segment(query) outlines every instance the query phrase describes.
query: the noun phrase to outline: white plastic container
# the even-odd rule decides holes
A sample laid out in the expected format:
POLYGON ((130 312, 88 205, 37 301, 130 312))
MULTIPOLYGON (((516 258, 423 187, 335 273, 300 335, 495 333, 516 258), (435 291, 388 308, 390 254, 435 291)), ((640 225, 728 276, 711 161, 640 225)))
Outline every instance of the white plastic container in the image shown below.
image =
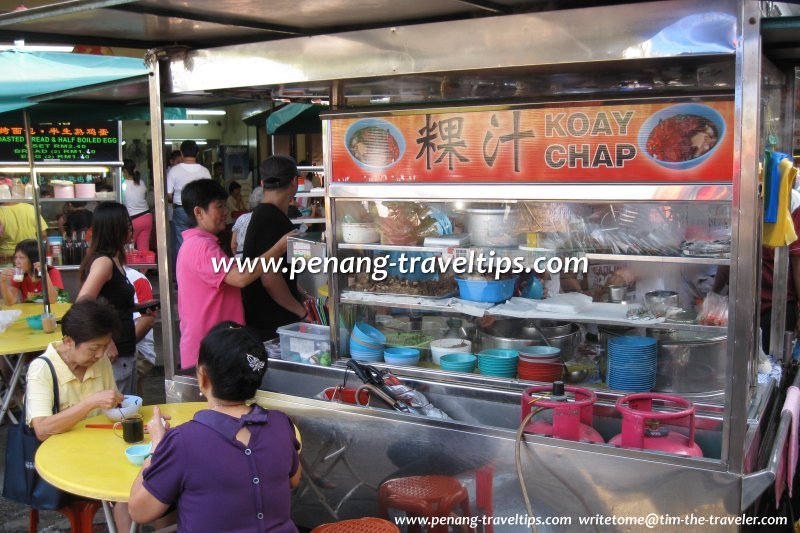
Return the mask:
POLYGON ((440 366, 440 358, 444 355, 452 353, 471 353, 471 341, 465 339, 455 338, 447 338, 431 341, 430 347, 433 363, 440 366))
POLYGON ((360 244, 368 244, 380 242, 380 235, 373 223, 341 223, 343 243, 360 244))
POLYGON ((61 199, 75 198, 75 189, 74 184, 65 182, 53 182, 54 197, 61 199))
POLYGON ((300 322, 278 328, 276 332, 280 335, 281 359, 291 361, 318 364, 321 357, 326 351, 330 356, 330 327, 300 322))
POLYGON ((470 235, 472 244, 476 246, 514 246, 518 244, 516 235, 518 219, 518 212, 515 206, 471 208, 466 210, 467 216, 466 224, 470 235))
POLYGON ((96 198, 96 189, 94 183, 75 183, 75 198, 96 198))

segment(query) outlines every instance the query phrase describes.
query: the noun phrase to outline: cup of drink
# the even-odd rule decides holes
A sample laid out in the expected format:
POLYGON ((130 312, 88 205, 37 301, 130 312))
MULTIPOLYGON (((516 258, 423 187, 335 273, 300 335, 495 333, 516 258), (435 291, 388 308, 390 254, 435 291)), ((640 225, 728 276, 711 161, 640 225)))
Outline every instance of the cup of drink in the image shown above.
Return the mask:
POLYGON ((56 331, 57 327, 57 320, 55 314, 51 313, 45 313, 41 315, 42 325, 42 330, 46 333, 52 333, 56 331))
POLYGON ((13 277, 13 281, 19 283, 21 283, 24 279, 24 271, 20 268, 14 268, 13 277))
POLYGON ((144 440, 144 425, 142 416, 137 413, 128 416, 120 422, 116 422, 113 426, 113 430, 116 436, 123 438, 124 441, 131 444, 141 442, 144 440), (123 430, 121 435, 117 432, 119 427, 123 430))

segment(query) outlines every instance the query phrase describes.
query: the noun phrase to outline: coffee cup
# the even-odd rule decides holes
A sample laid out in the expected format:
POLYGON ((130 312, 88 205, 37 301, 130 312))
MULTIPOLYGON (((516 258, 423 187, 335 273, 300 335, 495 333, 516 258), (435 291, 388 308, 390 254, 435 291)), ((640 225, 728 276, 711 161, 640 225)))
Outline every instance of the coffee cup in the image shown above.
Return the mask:
POLYGON ((120 422, 114 423, 113 430, 116 436, 123 438, 124 441, 131 444, 141 442, 144 440, 144 424, 142 416, 137 413, 127 417, 120 422), (121 436, 117 431, 119 425, 122 430, 121 436))
POLYGON ((13 281, 19 283, 23 282, 24 278, 24 271, 20 268, 14 268, 13 277, 13 281))
POLYGON ((45 313, 41 315, 42 328, 45 333, 52 333, 56 331, 57 327, 57 320, 55 314, 51 313, 45 313))

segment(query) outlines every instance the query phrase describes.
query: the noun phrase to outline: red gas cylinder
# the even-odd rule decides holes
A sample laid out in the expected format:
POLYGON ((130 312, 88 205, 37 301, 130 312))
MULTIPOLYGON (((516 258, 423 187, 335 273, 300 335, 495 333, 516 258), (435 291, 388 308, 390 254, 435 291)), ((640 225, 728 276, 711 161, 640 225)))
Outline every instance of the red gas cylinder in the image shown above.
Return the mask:
POLYGON ((592 427, 593 405, 597 400, 595 393, 585 388, 569 386, 565 387, 563 382, 557 381, 550 386, 537 386, 526 389, 522 396, 522 413, 521 420, 525 419, 532 409, 544 408, 551 410, 552 419, 540 418, 525 426, 524 432, 556 437, 567 440, 601 443, 605 442, 601 435, 592 427), (565 392, 573 393, 574 398, 570 399, 565 392), (542 396, 542 393, 552 392, 550 396, 542 396))
POLYGON ((635 393, 619 398, 616 404, 616 408, 622 415, 622 433, 611 439, 608 443, 627 448, 644 449, 689 456, 702 457, 703 453, 699 446, 695 442, 695 410, 692 402, 680 397, 654 393, 635 393), (661 422, 679 419, 689 417, 689 436, 669 430, 660 426, 661 422), (652 400, 660 400, 684 410, 672 412, 652 412, 652 400))

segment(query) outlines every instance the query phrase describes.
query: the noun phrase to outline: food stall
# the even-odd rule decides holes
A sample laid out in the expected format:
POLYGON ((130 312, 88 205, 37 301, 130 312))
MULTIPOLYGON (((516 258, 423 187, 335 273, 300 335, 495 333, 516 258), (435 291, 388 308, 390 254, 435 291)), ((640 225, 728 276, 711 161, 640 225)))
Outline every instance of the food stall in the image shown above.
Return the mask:
MULTIPOLYGON (((762 56, 758 2, 717 0, 701 4, 683 1, 615 5, 392 27, 150 55, 152 115, 159 116, 162 96, 235 91, 257 95, 327 91, 332 111, 323 117, 327 258, 373 265, 386 256, 386 277, 366 279, 352 271, 329 274, 331 367, 273 359, 262 392, 297 421, 305 444, 308 484, 295 499, 295 520, 304 525, 378 513, 377 485, 390 477, 423 473, 458 476, 485 515, 507 518, 496 530, 525 530, 509 518, 527 515, 526 492, 543 529, 583 531, 579 518, 657 517, 658 530, 731 530, 730 522, 710 522, 756 512, 759 499, 774 482, 788 426, 777 428, 784 376, 759 382, 757 369, 761 208, 757 171, 765 147, 791 146, 788 104, 793 100, 783 73, 762 56), (360 386, 347 361, 359 360, 389 369, 449 416, 437 418, 318 399, 319 392, 338 385, 360 386), (499 260, 478 277, 446 267, 411 278, 390 262, 452 260, 499 260), (480 372, 458 366, 470 358, 434 361, 434 342, 447 338, 469 346, 480 372), (384 363, 384 347, 416 348, 420 366, 384 363), (582 390, 552 388, 549 399, 530 387, 554 381, 553 363, 582 390), (536 411, 526 434, 517 430, 531 403, 549 404, 550 419, 536 411), (728 277, 727 299, 706 296, 724 270, 728 277), (534 345, 557 347, 559 356, 536 364, 534 345), (573 407, 568 431, 558 417, 562 399, 573 407), (523 268, 513 276, 498 272, 501 257, 523 268), (585 259, 586 272, 570 277, 566 262, 585 259), (531 274, 544 262, 554 268, 538 277, 531 274)), ((195 379, 177 372, 167 365, 167 398, 173 401, 200 398, 195 379)), ((785 305, 785 276, 776 276, 773 312, 780 316, 785 305)), ((782 362, 785 338, 779 329, 772 337, 769 352, 782 362)), ((613 522, 616 531, 639 531, 642 522, 613 522)), ((776 272, 788 263, 785 247, 777 247, 776 272)), ((165 323, 171 320, 171 301, 162 296, 165 323)), ((154 150, 154 169, 163 168, 161 150, 154 150)), ((158 235, 164 235, 165 219, 157 213, 158 235)), ((169 269, 162 268, 161 286, 169 285, 169 269)), ((154 148, 161 132, 154 120, 154 148)), ((166 327, 165 346, 175 344, 166 327)))

